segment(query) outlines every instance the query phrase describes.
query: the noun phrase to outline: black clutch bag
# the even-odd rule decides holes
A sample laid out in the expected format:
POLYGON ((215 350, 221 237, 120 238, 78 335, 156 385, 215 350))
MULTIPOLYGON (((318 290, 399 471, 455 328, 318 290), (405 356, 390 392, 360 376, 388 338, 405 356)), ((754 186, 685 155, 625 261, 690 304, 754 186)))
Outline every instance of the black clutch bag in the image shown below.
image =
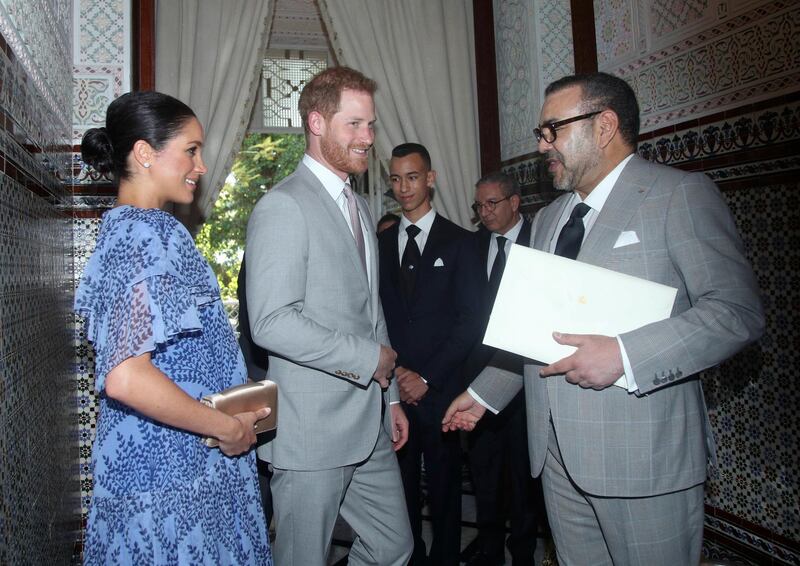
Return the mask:
MULTIPOLYGON (((277 384, 268 380, 263 380, 238 385, 224 390, 220 392, 204 396, 200 401, 204 404, 232 416, 242 412, 255 411, 264 407, 272 408, 270 415, 256 422, 255 427, 256 434, 273 430, 277 427, 277 410, 278 394, 277 384)), ((220 444, 216 438, 210 437, 202 440, 207 447, 216 447, 220 444)))

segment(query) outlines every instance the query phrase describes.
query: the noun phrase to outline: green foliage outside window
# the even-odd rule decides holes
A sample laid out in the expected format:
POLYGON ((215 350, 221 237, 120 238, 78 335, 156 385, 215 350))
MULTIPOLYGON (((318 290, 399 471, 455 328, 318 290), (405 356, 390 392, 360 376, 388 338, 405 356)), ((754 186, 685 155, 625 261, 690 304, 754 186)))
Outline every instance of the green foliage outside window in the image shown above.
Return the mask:
POLYGON ((223 299, 236 299, 237 277, 244 249, 247 222, 256 203, 262 195, 294 170, 303 156, 305 145, 304 136, 295 134, 268 135, 251 134, 245 137, 242 148, 233 165, 232 172, 222 189, 210 216, 203 225, 196 238, 196 244, 210 264, 219 282, 223 299))

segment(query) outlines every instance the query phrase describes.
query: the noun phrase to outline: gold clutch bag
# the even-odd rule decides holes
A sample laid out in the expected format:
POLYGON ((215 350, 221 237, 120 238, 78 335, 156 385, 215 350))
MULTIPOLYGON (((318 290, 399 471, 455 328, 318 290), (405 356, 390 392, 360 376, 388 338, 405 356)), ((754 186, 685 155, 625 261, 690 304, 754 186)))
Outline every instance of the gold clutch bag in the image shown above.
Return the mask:
MULTIPOLYGON (((256 422, 254 427, 256 434, 276 429, 277 423, 277 408, 278 394, 277 384, 268 380, 262 380, 238 385, 224 390, 220 392, 202 397, 201 402, 208 406, 219 410, 231 416, 244 412, 255 411, 264 407, 272 408, 269 416, 256 422)), ((207 447, 216 447, 220 444, 216 438, 210 437, 202 440, 207 447)))

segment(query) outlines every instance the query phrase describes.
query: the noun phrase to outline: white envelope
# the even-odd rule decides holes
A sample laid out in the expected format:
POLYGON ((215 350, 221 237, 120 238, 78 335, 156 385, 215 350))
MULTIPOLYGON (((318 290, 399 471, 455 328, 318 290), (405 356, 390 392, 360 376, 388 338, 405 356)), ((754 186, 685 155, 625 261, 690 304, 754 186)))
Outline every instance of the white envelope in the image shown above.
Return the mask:
POLYGON ((614 336, 669 317, 675 300, 677 289, 606 269, 514 244, 510 250, 484 339, 485 344, 549 364, 569 355, 575 351, 575 347, 558 344, 552 337, 553 331, 614 336))

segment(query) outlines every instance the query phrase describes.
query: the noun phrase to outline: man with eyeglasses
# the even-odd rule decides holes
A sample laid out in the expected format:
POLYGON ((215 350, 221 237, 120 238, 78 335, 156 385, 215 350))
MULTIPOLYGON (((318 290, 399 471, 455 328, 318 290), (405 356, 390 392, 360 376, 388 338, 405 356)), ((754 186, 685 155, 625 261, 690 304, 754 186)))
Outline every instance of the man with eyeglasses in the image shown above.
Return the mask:
POLYGON ((443 435, 439 424, 449 404, 463 388, 462 365, 481 333, 485 281, 482 275, 473 234, 448 220, 434 210, 431 201, 436 176, 428 150, 420 143, 405 143, 394 148, 389 166, 392 191, 402 210, 401 222, 379 233, 380 294, 391 344, 397 353, 395 378, 409 423, 409 441, 398 455, 414 542, 411 565, 459 566, 461 519, 461 449, 457 435, 443 435), (432 542, 428 557, 422 536, 421 459, 424 463, 426 492, 432 530, 432 542))
POLYGON ((649 163, 635 155, 639 126, 639 109, 633 90, 621 79, 602 73, 566 77, 548 86, 536 136, 557 188, 566 193, 539 212, 534 220, 532 247, 678 288, 671 317, 616 336, 554 334, 555 341, 578 348, 571 355, 548 366, 529 362, 522 380, 510 372, 479 377, 449 408, 442 427, 470 429, 486 410, 499 411, 524 385, 527 405, 531 469, 542 474, 545 502, 560 564, 670 565, 699 563, 703 531, 703 487, 708 459, 714 462, 714 444, 698 373, 723 361, 762 335, 764 321, 757 285, 732 216, 720 192, 707 176, 649 163), (621 376, 626 380, 626 388, 611 386, 621 376))
MULTIPOLYGON (((533 564, 537 540, 537 510, 541 507, 539 482, 532 480, 527 452, 527 439, 524 395, 520 391, 499 415, 487 415, 468 436, 469 459, 475 495, 478 536, 473 546, 474 554, 464 557, 468 566, 500 565, 505 563, 504 543, 508 548, 514 566, 533 564), (510 534, 506 542, 506 517, 510 520, 510 534)), ((520 186, 514 177, 498 171, 485 175, 477 182, 473 210, 482 223, 476 234, 483 272, 488 285, 484 329, 489 317, 508 253, 513 243, 529 246, 532 224, 519 213, 521 195, 520 186)), ((478 343, 473 349, 465 365, 465 383, 469 384, 480 372, 501 368, 523 375, 523 357, 478 343)))

